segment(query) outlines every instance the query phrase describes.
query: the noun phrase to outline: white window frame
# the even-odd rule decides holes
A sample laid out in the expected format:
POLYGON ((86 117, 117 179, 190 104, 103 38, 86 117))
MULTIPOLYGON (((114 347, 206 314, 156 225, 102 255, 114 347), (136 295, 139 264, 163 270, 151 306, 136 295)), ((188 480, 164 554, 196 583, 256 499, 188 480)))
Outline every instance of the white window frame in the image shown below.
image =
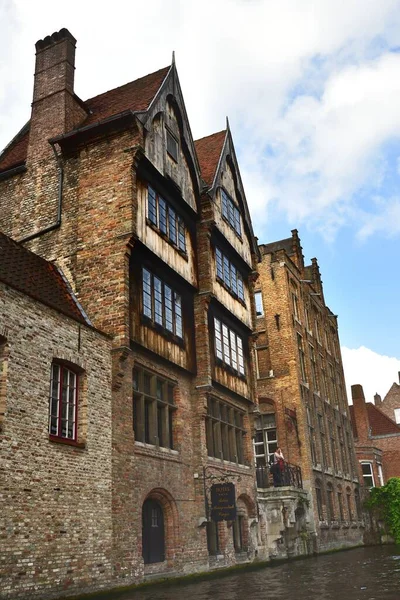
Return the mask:
POLYGON ((394 418, 396 423, 399 424, 400 424, 400 408, 395 408, 394 411, 394 418))
POLYGON ((262 295, 262 291, 259 290, 254 293, 255 300, 256 312, 257 317, 261 317, 264 316, 263 301, 262 295))
POLYGON ((375 480, 373 470, 373 466, 371 461, 360 461, 361 466, 362 470, 363 480, 366 487, 370 488, 375 487, 375 480), (370 469, 370 474, 364 474, 363 467, 363 465, 369 465, 370 469), (372 480, 372 486, 367 486, 366 483, 366 477, 373 479, 372 480))

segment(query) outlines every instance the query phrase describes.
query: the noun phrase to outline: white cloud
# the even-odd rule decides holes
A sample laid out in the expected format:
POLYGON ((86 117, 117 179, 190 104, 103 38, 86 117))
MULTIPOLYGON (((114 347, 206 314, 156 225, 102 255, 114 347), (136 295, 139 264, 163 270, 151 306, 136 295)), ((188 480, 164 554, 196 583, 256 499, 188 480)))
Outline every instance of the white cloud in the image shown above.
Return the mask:
POLYGON ((383 233, 393 207, 382 205, 371 212, 371 226, 365 226, 369 216, 355 202, 356 192, 371 185, 377 194, 387 165, 382 164, 381 149, 386 141, 400 138, 400 55, 389 49, 400 45, 400 0, 369 0, 367 9, 361 0, 218 0, 205 0, 201 3, 190 0, 155 0, 144 4, 136 0, 113 0, 113 11, 105 10, 99 2, 71 0, 60 9, 60 4, 49 0, 1 0, 0 5, 0 48, 9 58, 3 62, 0 74, 5 85, 0 93, 0 148, 8 142, 29 117, 35 41, 64 26, 77 38, 76 92, 85 99, 168 64, 174 48, 183 90, 195 139, 223 128, 228 113, 237 147, 247 195, 258 232, 266 225, 269 203, 284 211, 293 225, 300 226, 303 221, 332 238, 338 228, 361 219, 360 240, 376 232, 383 233))
POLYGON ((357 384, 362 384, 366 401, 372 402, 376 392, 383 398, 389 390, 394 381, 398 382, 398 373, 400 370, 400 359, 379 354, 368 348, 362 346, 356 349, 352 349, 345 347, 341 347, 348 398, 351 403, 351 386, 357 384))

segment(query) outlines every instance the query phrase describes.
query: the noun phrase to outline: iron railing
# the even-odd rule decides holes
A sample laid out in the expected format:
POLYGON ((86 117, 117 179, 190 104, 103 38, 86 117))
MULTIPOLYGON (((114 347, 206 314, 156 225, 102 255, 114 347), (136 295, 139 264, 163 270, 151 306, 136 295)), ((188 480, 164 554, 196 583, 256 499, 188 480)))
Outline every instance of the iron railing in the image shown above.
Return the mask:
POLYGON ((279 465, 269 466, 260 466, 256 467, 257 488, 262 488, 288 486, 294 487, 299 489, 303 488, 301 468, 284 461, 281 469, 279 465), (275 477, 273 472, 276 468, 275 477))

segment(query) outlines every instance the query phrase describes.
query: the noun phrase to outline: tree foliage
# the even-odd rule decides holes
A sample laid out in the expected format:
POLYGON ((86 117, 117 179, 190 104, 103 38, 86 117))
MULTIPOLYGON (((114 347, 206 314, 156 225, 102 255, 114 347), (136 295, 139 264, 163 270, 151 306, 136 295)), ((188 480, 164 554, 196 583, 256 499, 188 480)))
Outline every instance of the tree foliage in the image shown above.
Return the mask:
POLYGON ((378 519, 383 520, 390 534, 394 539, 396 544, 400 544, 400 477, 394 477, 389 479, 387 483, 382 487, 376 487, 371 490, 370 496, 366 503, 366 507, 371 510, 377 515, 378 519))

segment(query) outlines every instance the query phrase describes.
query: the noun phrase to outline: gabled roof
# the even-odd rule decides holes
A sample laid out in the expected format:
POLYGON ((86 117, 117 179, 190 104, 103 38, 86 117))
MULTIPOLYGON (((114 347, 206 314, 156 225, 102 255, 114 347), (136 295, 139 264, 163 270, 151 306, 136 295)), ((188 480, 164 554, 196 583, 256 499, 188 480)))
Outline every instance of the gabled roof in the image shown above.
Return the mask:
POLYGON ((0 281, 42 303, 86 325, 90 325, 90 322, 71 291, 67 282, 61 272, 54 264, 49 262, 25 248, 4 234, 0 232, 0 281))
POLYGON ((217 168, 221 155, 227 132, 228 131, 224 130, 194 141, 201 171, 201 175, 206 184, 210 187, 213 183, 217 168))
MULTIPOLYGON (((78 126, 82 127, 91 125, 113 116, 129 110, 136 112, 144 111, 148 108, 168 73, 171 67, 168 66, 134 81, 99 95, 84 102, 83 105, 89 113, 88 117, 78 126)), ((24 128, 22 135, 18 134, 6 148, 0 156, 0 172, 7 170, 26 161, 29 136, 29 132, 28 128, 24 128)))
MULTIPOLYGON (((370 402, 365 403, 370 429, 371 427, 371 435, 374 436, 394 434, 400 434, 400 426, 398 425, 383 413, 380 409, 370 402)), ((357 437, 357 425, 355 421, 354 409, 353 405, 350 405, 350 413, 354 436, 357 437)))

